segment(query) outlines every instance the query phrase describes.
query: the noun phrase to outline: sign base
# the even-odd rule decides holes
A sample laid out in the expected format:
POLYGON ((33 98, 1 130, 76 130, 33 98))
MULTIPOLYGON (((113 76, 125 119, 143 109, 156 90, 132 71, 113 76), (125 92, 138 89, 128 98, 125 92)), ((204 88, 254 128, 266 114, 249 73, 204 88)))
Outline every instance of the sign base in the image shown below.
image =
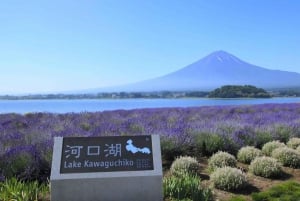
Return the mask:
MULTIPOLYGON (((161 154, 160 145, 160 140, 158 135, 152 135, 153 170, 133 171, 94 172, 74 173, 61 173, 61 168, 63 144, 63 137, 56 137, 54 143, 52 167, 50 180, 51 196, 51 201, 109 201, 116 201, 120 200, 125 201, 163 201, 162 172, 161 154)), ((118 137, 116 137, 117 142, 118 137)))

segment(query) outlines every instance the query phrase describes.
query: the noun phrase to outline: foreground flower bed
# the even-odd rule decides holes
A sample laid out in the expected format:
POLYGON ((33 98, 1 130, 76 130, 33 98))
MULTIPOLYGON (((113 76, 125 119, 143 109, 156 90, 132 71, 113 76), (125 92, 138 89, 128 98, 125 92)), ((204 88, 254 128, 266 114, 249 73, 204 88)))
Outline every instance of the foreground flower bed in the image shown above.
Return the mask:
MULTIPOLYGON (((277 140, 286 143, 290 137, 300 137, 300 104, 262 104, 264 105, 241 106, 224 106, 189 108, 141 109, 137 110, 120 110, 107 112, 85 113, 52 114, 48 113, 31 113, 23 115, 15 114, 0 114, 0 177, 9 178, 13 176, 23 180, 39 180, 46 181, 49 176, 52 155, 53 137, 58 136, 97 136, 120 135, 144 135, 157 134, 161 136, 162 151, 165 161, 172 161, 175 157, 180 155, 201 156, 209 156, 219 150, 226 151, 235 155, 242 146, 248 145, 260 148, 268 141, 277 140)), ((167 168, 171 164, 165 164, 167 168)))
MULTIPOLYGON (((300 177, 300 171, 297 166, 291 166, 283 162, 277 157, 277 153, 283 150, 288 150, 296 155, 291 154, 283 159, 290 161, 296 161, 300 160, 300 152, 297 151, 299 145, 293 149, 287 147, 290 141, 286 144, 282 143, 282 147, 278 147, 271 152, 272 157, 261 154, 261 150, 247 146, 241 148, 237 154, 238 156, 241 152, 257 152, 258 154, 252 158, 250 162, 239 159, 239 163, 236 162, 235 156, 225 152, 220 151, 214 154, 209 158, 197 163, 197 159, 189 156, 179 157, 172 163, 170 172, 164 178, 164 197, 171 200, 225 200, 229 201, 264 200, 299 200, 300 190, 299 183, 291 181, 283 182, 285 180, 291 179, 299 181, 300 177), (261 183, 268 187, 273 186, 271 189, 260 189, 261 183), (206 181, 202 181, 202 178, 206 178, 206 181), (275 183, 280 185, 274 185, 275 183), (173 168, 175 165, 176 169, 173 168)), ((277 141, 272 141, 271 144, 277 144, 277 141)), ((269 146, 270 142, 263 145, 269 146)), ((300 138, 292 138, 298 141, 300 138)))
MULTIPOLYGON (((290 149, 297 154, 284 159, 294 161, 300 159, 300 152, 297 151, 300 145, 295 149, 287 148, 290 139, 287 144, 282 143, 283 147, 276 148, 271 152, 272 157, 264 155, 258 154, 251 159, 251 163, 247 164, 240 159, 238 164, 235 156, 225 152, 220 151, 214 154, 208 159, 205 157, 200 163, 196 157, 184 156, 180 156, 173 161, 169 170, 165 171, 163 182, 164 201, 169 201, 188 201, 196 201, 200 200, 207 201, 219 200, 219 199, 231 201, 241 200, 240 201, 252 199, 256 201, 261 200, 297 200, 300 193, 299 183, 289 181, 285 183, 281 182, 289 178, 300 179, 300 172, 296 166, 284 167, 285 163, 280 163, 275 153, 282 150, 290 149), (278 180, 281 184, 274 186, 270 189, 261 190, 261 192, 253 191, 258 185, 257 181, 267 178, 270 179, 266 183, 278 180), (235 192, 231 198, 226 199, 222 196, 216 196, 214 192, 221 191, 228 193, 235 192), (236 196, 246 191, 248 196, 236 196)), ((36 181, 21 181, 13 177, 0 183, 0 200, 19 200, 36 201, 41 200, 46 201, 50 201, 50 191, 49 186, 46 182, 39 183, 36 181)), ((247 152, 252 152, 254 148, 247 146, 241 148, 237 154, 238 156, 242 151, 247 152)), ((265 144, 263 147, 271 143, 276 144, 277 140, 265 144)), ((258 148, 255 152, 261 152, 258 148)), ((300 138, 292 138, 299 140, 300 138)))

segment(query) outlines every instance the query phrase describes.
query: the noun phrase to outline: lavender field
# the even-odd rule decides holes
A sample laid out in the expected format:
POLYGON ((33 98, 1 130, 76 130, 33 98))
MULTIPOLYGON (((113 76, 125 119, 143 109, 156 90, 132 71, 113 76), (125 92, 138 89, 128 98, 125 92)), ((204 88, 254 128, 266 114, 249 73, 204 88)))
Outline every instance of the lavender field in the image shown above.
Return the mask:
POLYGON ((0 114, 0 180, 15 176, 20 179, 29 180, 46 180, 50 173, 53 142, 53 138, 57 136, 99 136, 122 135, 144 135, 157 134, 161 136, 163 158, 167 160, 179 155, 187 154, 197 156, 210 155, 220 149, 235 154, 238 149, 245 145, 253 145, 260 148, 266 142, 276 139, 286 142, 291 137, 295 136, 300 137, 300 104, 269 104, 242 106, 224 106, 185 108, 167 108, 153 109, 119 110, 106 112, 57 114, 51 113, 5 114, 0 114))

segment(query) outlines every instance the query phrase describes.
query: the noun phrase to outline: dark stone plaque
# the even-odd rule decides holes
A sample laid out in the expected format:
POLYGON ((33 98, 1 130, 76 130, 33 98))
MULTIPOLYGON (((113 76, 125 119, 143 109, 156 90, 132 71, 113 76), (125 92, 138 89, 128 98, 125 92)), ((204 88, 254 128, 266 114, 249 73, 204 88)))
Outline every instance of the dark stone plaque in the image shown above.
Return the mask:
POLYGON ((60 173, 76 173, 99 172, 128 171, 135 171, 152 170, 154 169, 153 165, 152 142, 151 136, 111 136, 109 137, 67 137, 63 138, 63 142, 61 162, 60 173))

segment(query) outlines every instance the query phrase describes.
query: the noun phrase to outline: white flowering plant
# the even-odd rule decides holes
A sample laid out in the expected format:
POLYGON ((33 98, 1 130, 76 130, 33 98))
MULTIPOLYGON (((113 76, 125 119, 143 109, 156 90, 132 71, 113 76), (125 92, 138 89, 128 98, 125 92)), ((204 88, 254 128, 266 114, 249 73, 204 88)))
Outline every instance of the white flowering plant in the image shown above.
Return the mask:
POLYGON ((258 157, 254 159, 251 163, 249 167, 249 172, 253 173, 255 175, 267 178, 271 178, 280 176, 282 173, 282 165, 275 159, 270 157, 264 156, 260 157, 258 157))
POLYGON ((238 151, 237 156, 237 160, 243 163, 250 164, 252 160, 253 160, 257 157, 262 156, 262 151, 252 146, 245 146, 247 147, 243 147, 238 151))
POLYGON ((208 162, 208 166, 210 171, 214 171, 215 169, 227 166, 232 167, 236 167, 237 160, 236 159, 234 156, 226 152, 220 151, 211 156, 208 162))
POLYGON ((278 148, 273 151, 272 153, 272 157, 275 158, 285 166, 287 166, 293 168, 300 168, 300 153, 297 151, 291 148, 285 147, 281 147, 283 148, 278 148))
POLYGON ((295 149, 300 145, 300 138, 295 137, 288 140, 290 141, 287 142, 287 146, 290 148, 295 149))
POLYGON ((180 156, 180 157, 175 159, 172 164, 170 168, 170 171, 172 175, 179 176, 186 173, 191 174, 195 174, 198 172, 199 168, 200 167, 198 162, 196 158, 188 156, 180 156))
POLYGON ((273 141, 269 142, 263 145, 262 149, 262 153, 267 156, 271 156, 273 150, 277 149, 276 148, 284 147, 287 146, 283 143, 279 141, 273 141))
POLYGON ((239 169, 231 167, 223 167, 217 169, 211 174, 210 178, 215 188, 216 188, 227 191, 236 190, 241 189, 247 186, 248 184, 246 175, 239 169))

